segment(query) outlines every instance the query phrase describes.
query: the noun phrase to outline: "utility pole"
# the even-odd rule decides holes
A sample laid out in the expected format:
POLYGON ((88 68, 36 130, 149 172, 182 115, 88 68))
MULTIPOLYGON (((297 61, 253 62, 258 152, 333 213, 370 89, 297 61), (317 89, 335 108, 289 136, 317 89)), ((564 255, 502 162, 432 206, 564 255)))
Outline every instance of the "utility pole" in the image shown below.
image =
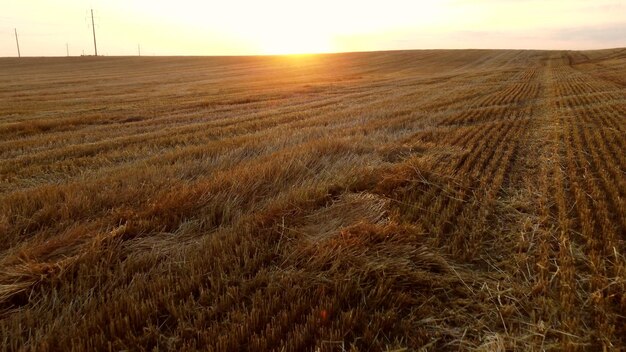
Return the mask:
POLYGON ((18 36, 16 28, 14 28, 16 42, 18 54, 18 57, 21 57, 20 49, 19 44, 18 36))
POLYGON ((140 45, 139 43, 137 47, 138 49, 138 56, 141 56, 140 45))
POLYGON ((95 27, 93 13, 93 9, 91 9, 91 16, 92 24, 93 34, 94 46, 95 56, 98 56, 97 49, 96 40, 95 27))
POLYGON ((66 45, 66 56, 69 57, 69 47, 67 42, 66 45))

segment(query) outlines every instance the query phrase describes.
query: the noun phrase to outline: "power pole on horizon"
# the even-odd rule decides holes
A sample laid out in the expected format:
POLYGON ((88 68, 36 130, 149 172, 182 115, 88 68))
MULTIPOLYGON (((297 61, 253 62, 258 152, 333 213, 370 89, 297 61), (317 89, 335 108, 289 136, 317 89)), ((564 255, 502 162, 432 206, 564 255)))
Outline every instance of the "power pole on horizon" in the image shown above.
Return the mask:
POLYGON ((69 57, 69 47, 67 42, 66 45, 66 56, 69 57))
POLYGON ((19 44, 18 36, 16 28, 14 28, 16 42, 18 54, 18 57, 21 57, 20 49, 19 44))
POLYGON ((97 49, 96 39, 95 26, 94 22, 93 9, 91 9, 91 14, 92 26, 93 34, 94 46, 95 56, 98 56, 97 49))
POLYGON ((137 47, 138 49, 138 56, 141 56, 140 45, 139 43, 137 47))

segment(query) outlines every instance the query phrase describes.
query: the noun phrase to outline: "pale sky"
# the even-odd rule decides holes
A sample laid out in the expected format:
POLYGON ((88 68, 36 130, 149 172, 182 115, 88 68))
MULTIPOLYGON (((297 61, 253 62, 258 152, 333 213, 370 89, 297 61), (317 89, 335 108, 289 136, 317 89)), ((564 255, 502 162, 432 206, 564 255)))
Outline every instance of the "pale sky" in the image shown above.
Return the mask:
POLYGON ((22 56, 66 56, 66 42, 71 55, 94 54, 89 9, 94 8, 98 49, 100 55, 136 55, 140 43, 142 55, 238 55, 316 52, 329 52, 445 48, 594 49, 626 46, 626 0, 452 0, 432 1, 384 0, 378 1, 356 0, 242 0, 210 1, 179 0, 173 1, 136 0, 0 0, 0 56, 17 56, 14 27, 18 32, 22 56))

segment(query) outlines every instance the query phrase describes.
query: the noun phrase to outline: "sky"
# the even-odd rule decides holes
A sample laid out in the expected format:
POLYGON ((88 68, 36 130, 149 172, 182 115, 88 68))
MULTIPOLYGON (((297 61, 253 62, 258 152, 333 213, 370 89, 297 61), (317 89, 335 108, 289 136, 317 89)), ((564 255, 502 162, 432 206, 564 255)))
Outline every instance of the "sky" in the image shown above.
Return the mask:
POLYGON ((142 55, 244 55, 418 49, 456 49, 473 48, 496 49, 568 49, 575 50, 626 47, 626 0, 442 0, 438 1, 400 0, 369 1, 365 0, 211 0, 204 1, 184 0, 167 1, 147 0, 0 0, 0 56, 17 56, 14 29, 17 29, 22 56, 62 56, 94 53, 90 9, 94 10, 97 46, 99 55, 138 55, 140 49, 142 55))

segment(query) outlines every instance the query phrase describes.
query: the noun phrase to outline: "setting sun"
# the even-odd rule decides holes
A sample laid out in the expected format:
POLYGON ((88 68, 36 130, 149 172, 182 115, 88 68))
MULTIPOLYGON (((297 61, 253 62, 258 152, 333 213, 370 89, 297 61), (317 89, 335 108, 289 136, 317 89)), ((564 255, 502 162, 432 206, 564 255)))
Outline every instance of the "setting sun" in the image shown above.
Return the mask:
POLYGON ((334 51, 333 50, 329 39, 312 32, 308 33, 308 32, 291 33, 287 32, 274 36, 267 36, 259 40, 259 45, 263 54, 295 54, 318 53, 325 53, 334 51))

